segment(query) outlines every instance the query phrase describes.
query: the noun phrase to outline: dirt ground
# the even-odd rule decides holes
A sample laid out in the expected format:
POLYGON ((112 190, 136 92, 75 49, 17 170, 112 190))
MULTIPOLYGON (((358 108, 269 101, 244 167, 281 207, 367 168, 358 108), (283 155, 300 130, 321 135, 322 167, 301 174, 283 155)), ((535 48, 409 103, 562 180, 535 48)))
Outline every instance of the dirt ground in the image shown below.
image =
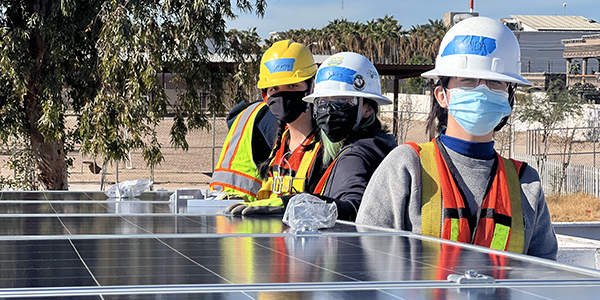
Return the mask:
MULTIPOLYGON (((154 169, 154 181, 156 189, 161 188, 172 190, 182 187, 207 188, 211 176, 220 155, 221 147, 225 140, 228 130, 224 118, 215 118, 210 129, 201 130, 190 132, 187 138, 189 145, 188 151, 171 147, 169 134, 172 123, 172 119, 165 119, 157 129, 159 140, 162 146, 162 151, 165 161, 154 169)), ((130 153, 130 162, 109 163, 103 166, 103 158, 93 158, 84 155, 76 150, 68 155, 74 159, 74 164, 69 170, 69 181, 71 189, 99 189, 104 172, 105 187, 109 187, 118 182, 147 178, 151 179, 151 170, 145 164, 140 151, 130 153), (96 174, 91 171, 90 166, 94 162, 104 170, 96 174)), ((419 143, 427 142, 428 138, 425 132, 425 121, 413 121, 398 125, 399 142, 412 141, 419 143)), ((571 159, 572 163, 579 164, 600 166, 600 154, 594 155, 593 150, 600 151, 600 147, 594 149, 594 143, 575 143, 574 152, 588 154, 575 154, 571 159)), ((513 151, 517 153, 526 153, 528 140, 525 133, 516 133, 514 137, 513 151)), ((508 156, 510 136, 502 133, 496 136, 496 148, 503 156, 508 156)), ((379 115, 382 122, 392 132, 392 113, 384 112, 379 115)), ((558 143, 553 143, 550 153, 555 153, 562 150, 558 143)), ((2 168, 0 172, 4 176, 12 176, 10 170, 2 168)), ((0 163, 3 167, 7 156, 0 156, 0 163)), ((68 121, 72 123, 76 120, 72 117, 68 121)))

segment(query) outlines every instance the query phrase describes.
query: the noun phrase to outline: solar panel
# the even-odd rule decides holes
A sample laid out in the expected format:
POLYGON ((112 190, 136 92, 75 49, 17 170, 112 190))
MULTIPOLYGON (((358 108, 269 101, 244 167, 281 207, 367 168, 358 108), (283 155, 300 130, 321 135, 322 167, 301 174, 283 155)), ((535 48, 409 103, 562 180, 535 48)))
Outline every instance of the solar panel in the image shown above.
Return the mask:
POLYGON ((332 228, 309 234, 294 234, 281 221, 281 215, 248 217, 232 216, 220 210, 191 211, 178 209, 166 193, 145 193, 136 200, 126 201, 108 200, 98 192, 2 192, 0 203, 0 297, 74 297, 88 299, 184 299, 188 298, 223 299, 512 299, 595 299, 600 290, 600 272, 528 256, 494 251, 475 246, 449 242, 405 232, 362 226, 340 221, 332 228), (451 273, 461 278, 457 283, 447 279, 451 273))

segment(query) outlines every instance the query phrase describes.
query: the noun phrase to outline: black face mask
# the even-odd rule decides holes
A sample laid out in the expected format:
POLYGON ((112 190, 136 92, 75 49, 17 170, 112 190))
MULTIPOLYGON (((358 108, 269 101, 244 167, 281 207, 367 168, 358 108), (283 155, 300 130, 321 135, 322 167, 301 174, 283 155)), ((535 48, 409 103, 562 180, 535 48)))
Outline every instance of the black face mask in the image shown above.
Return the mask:
POLYGON ((307 91, 282 91, 284 92, 279 92, 268 97, 268 105, 270 110, 277 119, 288 124, 294 122, 302 113, 306 111, 309 103, 303 101, 302 99, 305 95, 307 91))
POLYGON ((346 138, 355 126, 358 113, 358 105, 354 105, 347 108, 340 109, 329 103, 325 105, 319 106, 316 110, 315 117, 319 127, 325 134, 331 142, 337 143, 346 138))

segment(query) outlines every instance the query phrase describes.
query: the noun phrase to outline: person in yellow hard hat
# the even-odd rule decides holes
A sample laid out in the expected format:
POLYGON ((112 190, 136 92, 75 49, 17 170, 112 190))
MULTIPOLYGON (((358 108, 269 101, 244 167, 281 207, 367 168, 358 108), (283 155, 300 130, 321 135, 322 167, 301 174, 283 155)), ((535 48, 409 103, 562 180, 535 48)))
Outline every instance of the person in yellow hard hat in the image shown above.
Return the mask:
MULTIPOLYGON (((320 151, 321 144, 315 134, 317 127, 311 113, 312 105, 301 99, 311 93, 317 66, 309 49, 301 44, 287 40, 274 43, 262 56, 258 87, 262 92, 263 98, 270 111, 278 120, 276 139, 269 157, 263 163, 258 166, 255 176, 261 179, 260 187, 253 198, 243 205, 256 205, 258 210, 262 207, 269 207, 270 213, 274 210, 283 212, 282 200, 278 197, 313 190, 324 171, 321 166, 320 151), (263 200, 262 202, 252 200, 263 200)), ((235 213, 245 207, 232 208, 228 209, 235 213)), ((250 151, 239 147, 237 151, 250 151)))

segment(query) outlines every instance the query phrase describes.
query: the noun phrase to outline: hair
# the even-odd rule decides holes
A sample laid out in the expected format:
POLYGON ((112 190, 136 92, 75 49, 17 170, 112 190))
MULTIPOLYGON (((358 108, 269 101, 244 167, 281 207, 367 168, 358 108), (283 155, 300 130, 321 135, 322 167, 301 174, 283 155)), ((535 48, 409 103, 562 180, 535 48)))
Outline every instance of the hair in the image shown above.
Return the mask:
POLYGON ((431 110, 429 115, 427 119, 426 131, 429 135, 429 140, 433 139, 439 132, 446 128, 447 124, 448 111, 440 106, 435 96, 435 90, 439 85, 446 91, 450 77, 442 77, 438 80, 436 80, 434 84, 430 85, 431 105, 431 110))
MULTIPOLYGON (((431 110, 427 119, 426 132, 429 136, 430 140, 434 138, 447 127, 448 109, 440 106, 435 96, 435 89, 439 86, 446 90, 451 77, 440 77, 435 83, 431 85, 430 91, 431 99, 431 110)), ((516 87, 518 85, 509 83, 508 90, 509 97, 508 98, 511 108, 513 107, 516 87)), ((498 125, 494 128, 494 132, 501 130, 508 120, 508 116, 502 119, 498 125)))

